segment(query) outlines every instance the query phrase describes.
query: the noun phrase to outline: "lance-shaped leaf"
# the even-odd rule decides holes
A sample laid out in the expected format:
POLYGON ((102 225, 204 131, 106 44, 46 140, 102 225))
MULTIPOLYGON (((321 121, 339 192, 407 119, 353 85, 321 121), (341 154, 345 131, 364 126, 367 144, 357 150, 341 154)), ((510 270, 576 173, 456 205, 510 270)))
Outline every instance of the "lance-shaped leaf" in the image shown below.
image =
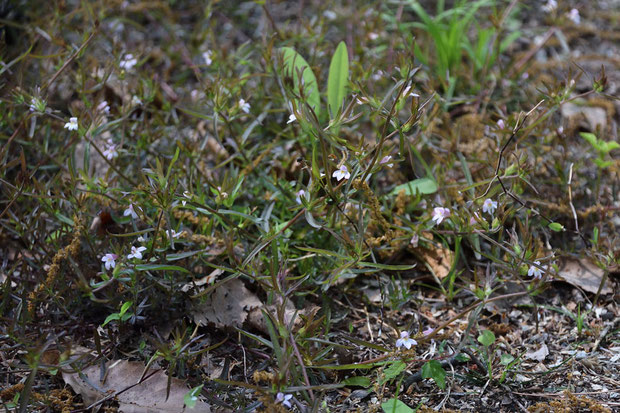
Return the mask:
POLYGON ((282 52, 284 71, 285 75, 293 78, 295 93, 306 98, 306 103, 311 106, 318 117, 320 112, 320 98, 317 81, 315 76, 306 60, 298 53, 293 49, 289 47, 283 47, 282 52), (299 76, 301 74, 303 82, 301 83, 299 76), (303 94, 300 87, 303 83, 303 94))
POLYGON ((346 90, 348 85, 349 75, 349 63, 347 49, 344 42, 340 42, 332 58, 330 65, 327 90, 328 100, 328 107, 332 117, 336 116, 341 107, 346 94, 346 90))

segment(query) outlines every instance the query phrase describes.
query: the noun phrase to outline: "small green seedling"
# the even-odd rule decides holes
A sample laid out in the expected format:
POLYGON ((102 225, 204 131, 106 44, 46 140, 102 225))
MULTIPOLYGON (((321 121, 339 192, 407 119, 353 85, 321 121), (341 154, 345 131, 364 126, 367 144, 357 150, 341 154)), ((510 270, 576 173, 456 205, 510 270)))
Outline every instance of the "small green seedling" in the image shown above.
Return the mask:
POLYGON ((477 338, 478 342, 484 346, 484 353, 483 355, 485 359, 487 366, 487 370, 489 379, 493 378, 492 377, 493 356, 490 348, 495 342, 496 338, 493 332, 489 330, 484 330, 477 338))
POLYGON ((119 312, 111 314, 108 316, 102 325, 102 327, 106 325, 110 322, 115 320, 119 320, 122 322, 126 321, 134 315, 132 312, 127 312, 130 307, 131 307, 133 303, 132 301, 128 301, 123 303, 119 312))
POLYGON ((597 166, 601 169, 605 169, 612 165, 613 165, 613 161, 609 160, 606 161, 605 158, 612 150, 620 148, 620 144, 614 141, 606 141, 597 138, 595 134, 591 133, 581 132, 580 134, 584 139, 590 143, 593 148, 597 151, 598 157, 594 161, 597 166))
POLYGON ((184 403, 189 409, 193 409, 195 407, 198 400, 198 397, 202 391, 203 385, 199 385, 199 386, 192 388, 189 392, 185 394, 184 399, 184 403))

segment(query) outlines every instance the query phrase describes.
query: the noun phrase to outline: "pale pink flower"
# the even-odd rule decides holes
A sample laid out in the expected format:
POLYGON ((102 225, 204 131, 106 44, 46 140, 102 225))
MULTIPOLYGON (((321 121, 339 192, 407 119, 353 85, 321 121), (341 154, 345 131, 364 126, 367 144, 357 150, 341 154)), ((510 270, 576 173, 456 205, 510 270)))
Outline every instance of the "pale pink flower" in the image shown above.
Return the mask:
POLYGON ((572 21, 574 24, 579 25, 580 23, 580 14, 578 10, 579 9, 573 8, 567 14, 568 19, 572 21))
POLYGON ((70 130, 78 130, 78 118, 76 117, 71 117, 69 121, 69 122, 64 125, 64 128, 70 130))
POLYGON ((296 193, 296 201, 298 204, 302 204, 302 197, 304 198, 306 197, 306 193, 305 190, 301 189, 296 193))
POLYGON ((202 55, 206 66, 210 66, 212 63, 212 51, 210 50, 208 50, 202 53, 202 55))
POLYGON ((438 225, 445 219, 450 216, 450 211, 448 208, 440 207, 435 207, 433 211, 433 213, 432 220, 438 225))
POLYGON ((135 258, 138 259, 142 259, 142 252, 146 250, 147 248, 143 246, 138 247, 132 246, 131 249, 131 254, 130 254, 126 257, 129 259, 135 258))
POLYGON ((281 392, 278 392, 276 396, 275 403, 283 403, 281 404, 287 407, 290 408, 292 407, 290 400, 292 399, 292 395, 290 394, 285 394, 281 392))
POLYGON ((126 216, 131 216, 133 220, 138 218, 138 216, 134 208, 133 204, 129 204, 128 208, 126 209, 125 210, 123 215, 126 216))
POLYGON ((404 347, 407 349, 411 349, 412 345, 417 345, 417 341, 411 338, 410 337, 409 332, 405 331, 400 332, 400 337, 396 342, 396 346, 397 348, 404 347))
POLYGON ((494 212, 497 208, 498 204, 497 202, 487 198, 483 203, 482 209, 484 213, 488 213, 492 216, 494 212))
POLYGON ((250 112, 250 104, 243 99, 241 99, 238 101, 238 105, 240 109, 240 110, 247 114, 248 113, 250 112))
POLYGON ((117 157, 118 157, 117 145, 111 144, 103 151, 103 154, 106 159, 111 160, 117 157))
POLYGON ((339 182, 343 179, 349 179, 351 174, 350 173, 347 168, 346 165, 341 165, 340 168, 333 172, 332 177, 336 178, 339 182))
POLYGON ((386 166, 390 168, 392 168, 394 164, 389 161, 392 159, 392 156, 388 155, 384 157, 383 157, 379 163, 380 165, 384 165, 387 164, 386 166))
POLYGON ((534 265, 530 266, 528 272, 528 276, 533 277, 538 279, 542 279, 544 269, 545 271, 547 266, 541 266, 541 265, 540 261, 534 261, 534 264, 543 268, 542 270, 534 265))
POLYGON ((548 0, 546 4, 542 7, 545 12, 550 13, 556 10, 558 5, 556 0, 548 0))
POLYGON ((109 254, 105 254, 102 258, 102 262, 104 262, 105 270, 109 270, 114 268, 116 264, 115 261, 118 257, 116 254, 108 253, 109 254))
POLYGON ((137 63, 138 62, 137 58, 134 57, 133 54, 125 54, 125 55, 119 64, 120 68, 128 71, 132 69, 137 63))

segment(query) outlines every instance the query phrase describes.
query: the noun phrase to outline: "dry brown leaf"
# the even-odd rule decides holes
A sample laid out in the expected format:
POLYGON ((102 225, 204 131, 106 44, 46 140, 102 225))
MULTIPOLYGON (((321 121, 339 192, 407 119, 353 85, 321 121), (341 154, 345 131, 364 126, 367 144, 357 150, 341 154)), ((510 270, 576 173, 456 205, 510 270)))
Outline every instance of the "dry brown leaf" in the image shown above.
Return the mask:
MULTIPOLYGON (((316 309, 316 306, 312 306, 301 310, 297 310, 291 301, 288 301, 284 312, 284 321, 287 326, 291 325, 291 321, 294 319, 293 328, 296 328, 300 326, 303 320, 301 319, 300 315, 306 316, 316 309)), ((256 308, 248 314, 247 321, 248 325, 268 335, 268 329, 260 307, 256 308)), ((265 309, 270 313, 274 315, 276 314, 276 310, 275 306, 266 306, 265 309)))
POLYGON ((448 276, 454 257, 454 253, 448 248, 441 246, 435 246, 429 244, 427 248, 419 248, 418 251, 424 260, 436 276, 441 280, 448 276))
POLYGON ((145 374, 146 379, 137 384, 142 376, 145 366, 141 363, 122 360, 107 362, 105 380, 101 380, 102 376, 100 366, 91 366, 81 371, 86 380, 77 373, 63 373, 63 378, 73 389, 77 393, 81 395, 85 403, 89 405, 109 395, 119 393, 113 398, 119 402, 119 412, 126 413, 177 413, 181 412, 208 413, 212 411, 208 404, 198 401, 193 409, 185 408, 184 403, 184 397, 190 390, 182 380, 172 378, 169 396, 166 400, 168 378, 164 371, 151 369, 145 374))
POLYGON ((538 350, 532 351, 527 352, 525 355, 526 358, 534 360, 541 362, 549 355, 549 351, 548 348, 545 343, 542 343, 542 344, 538 350))
POLYGON ((234 279, 217 287, 211 295, 204 303, 195 305, 193 309, 192 314, 195 322, 200 325, 206 325, 212 322, 217 328, 226 327, 241 327, 248 315, 253 309, 263 306, 258 298, 246 288, 241 280, 234 279))
MULTIPOLYGON (((566 282, 579 287, 588 292, 595 294, 598 290, 604 274, 604 270, 601 269, 588 259, 575 260, 573 259, 567 259, 562 261, 559 270, 559 274, 566 282)), ((608 294, 612 293, 612 289, 609 285, 609 278, 601 291, 601 294, 608 294)))
POLYGON ((197 280, 187 283, 181 287, 181 291, 187 292, 196 287, 202 286, 206 284, 213 284, 217 278, 219 276, 225 272, 221 269, 215 269, 209 274, 197 280))

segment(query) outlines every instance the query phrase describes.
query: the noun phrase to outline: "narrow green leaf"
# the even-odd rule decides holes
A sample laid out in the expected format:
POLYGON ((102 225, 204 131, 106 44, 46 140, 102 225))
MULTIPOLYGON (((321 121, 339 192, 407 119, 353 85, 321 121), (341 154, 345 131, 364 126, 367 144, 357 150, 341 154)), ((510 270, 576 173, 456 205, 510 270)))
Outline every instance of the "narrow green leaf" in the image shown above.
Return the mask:
POLYGON ((368 377, 362 376, 356 376, 354 377, 350 377, 344 380, 343 383, 348 386, 355 386, 367 388, 371 386, 371 381, 368 377))
POLYGON ((358 264, 363 267, 367 267, 385 270, 398 271, 403 271, 413 269, 417 264, 384 264, 369 262, 359 262, 358 264))
POLYGON ((341 41, 338 46, 331 60, 329 72, 327 89, 328 101, 328 107, 332 118, 336 117, 337 113, 341 109, 343 101, 346 95, 346 90, 348 85, 349 75, 349 62, 347 49, 345 43, 341 41))
POLYGON ((320 113, 320 98, 317 80, 310 66, 304 58, 292 48, 285 46, 282 50, 284 69, 285 75, 293 78, 294 88, 297 94, 306 97, 308 106, 311 106, 318 117, 320 113), (299 74, 301 73, 303 81, 303 94, 300 86, 299 74))
POLYGON ((431 194, 437 192, 437 185, 433 179, 429 178, 419 178, 398 186, 392 190, 391 195, 398 195, 403 189, 407 195, 413 196, 418 192, 422 194, 431 194))
POLYGON ((414 410, 401 401, 395 398, 393 398, 381 404, 382 410, 383 408, 384 413, 413 413, 414 410))
POLYGON ((121 316, 120 315, 119 313, 115 313, 111 314, 107 317, 102 325, 102 327, 106 325, 110 322, 114 320, 119 320, 121 316))
POLYGON ((134 303, 131 301, 127 301, 129 302, 125 302, 121 307, 120 312, 119 312, 122 317, 131 306, 134 303))
POLYGON ((182 267, 178 266, 171 265, 157 264, 140 264, 135 266, 136 271, 177 271, 184 272, 189 274, 191 272, 186 269, 182 267))

